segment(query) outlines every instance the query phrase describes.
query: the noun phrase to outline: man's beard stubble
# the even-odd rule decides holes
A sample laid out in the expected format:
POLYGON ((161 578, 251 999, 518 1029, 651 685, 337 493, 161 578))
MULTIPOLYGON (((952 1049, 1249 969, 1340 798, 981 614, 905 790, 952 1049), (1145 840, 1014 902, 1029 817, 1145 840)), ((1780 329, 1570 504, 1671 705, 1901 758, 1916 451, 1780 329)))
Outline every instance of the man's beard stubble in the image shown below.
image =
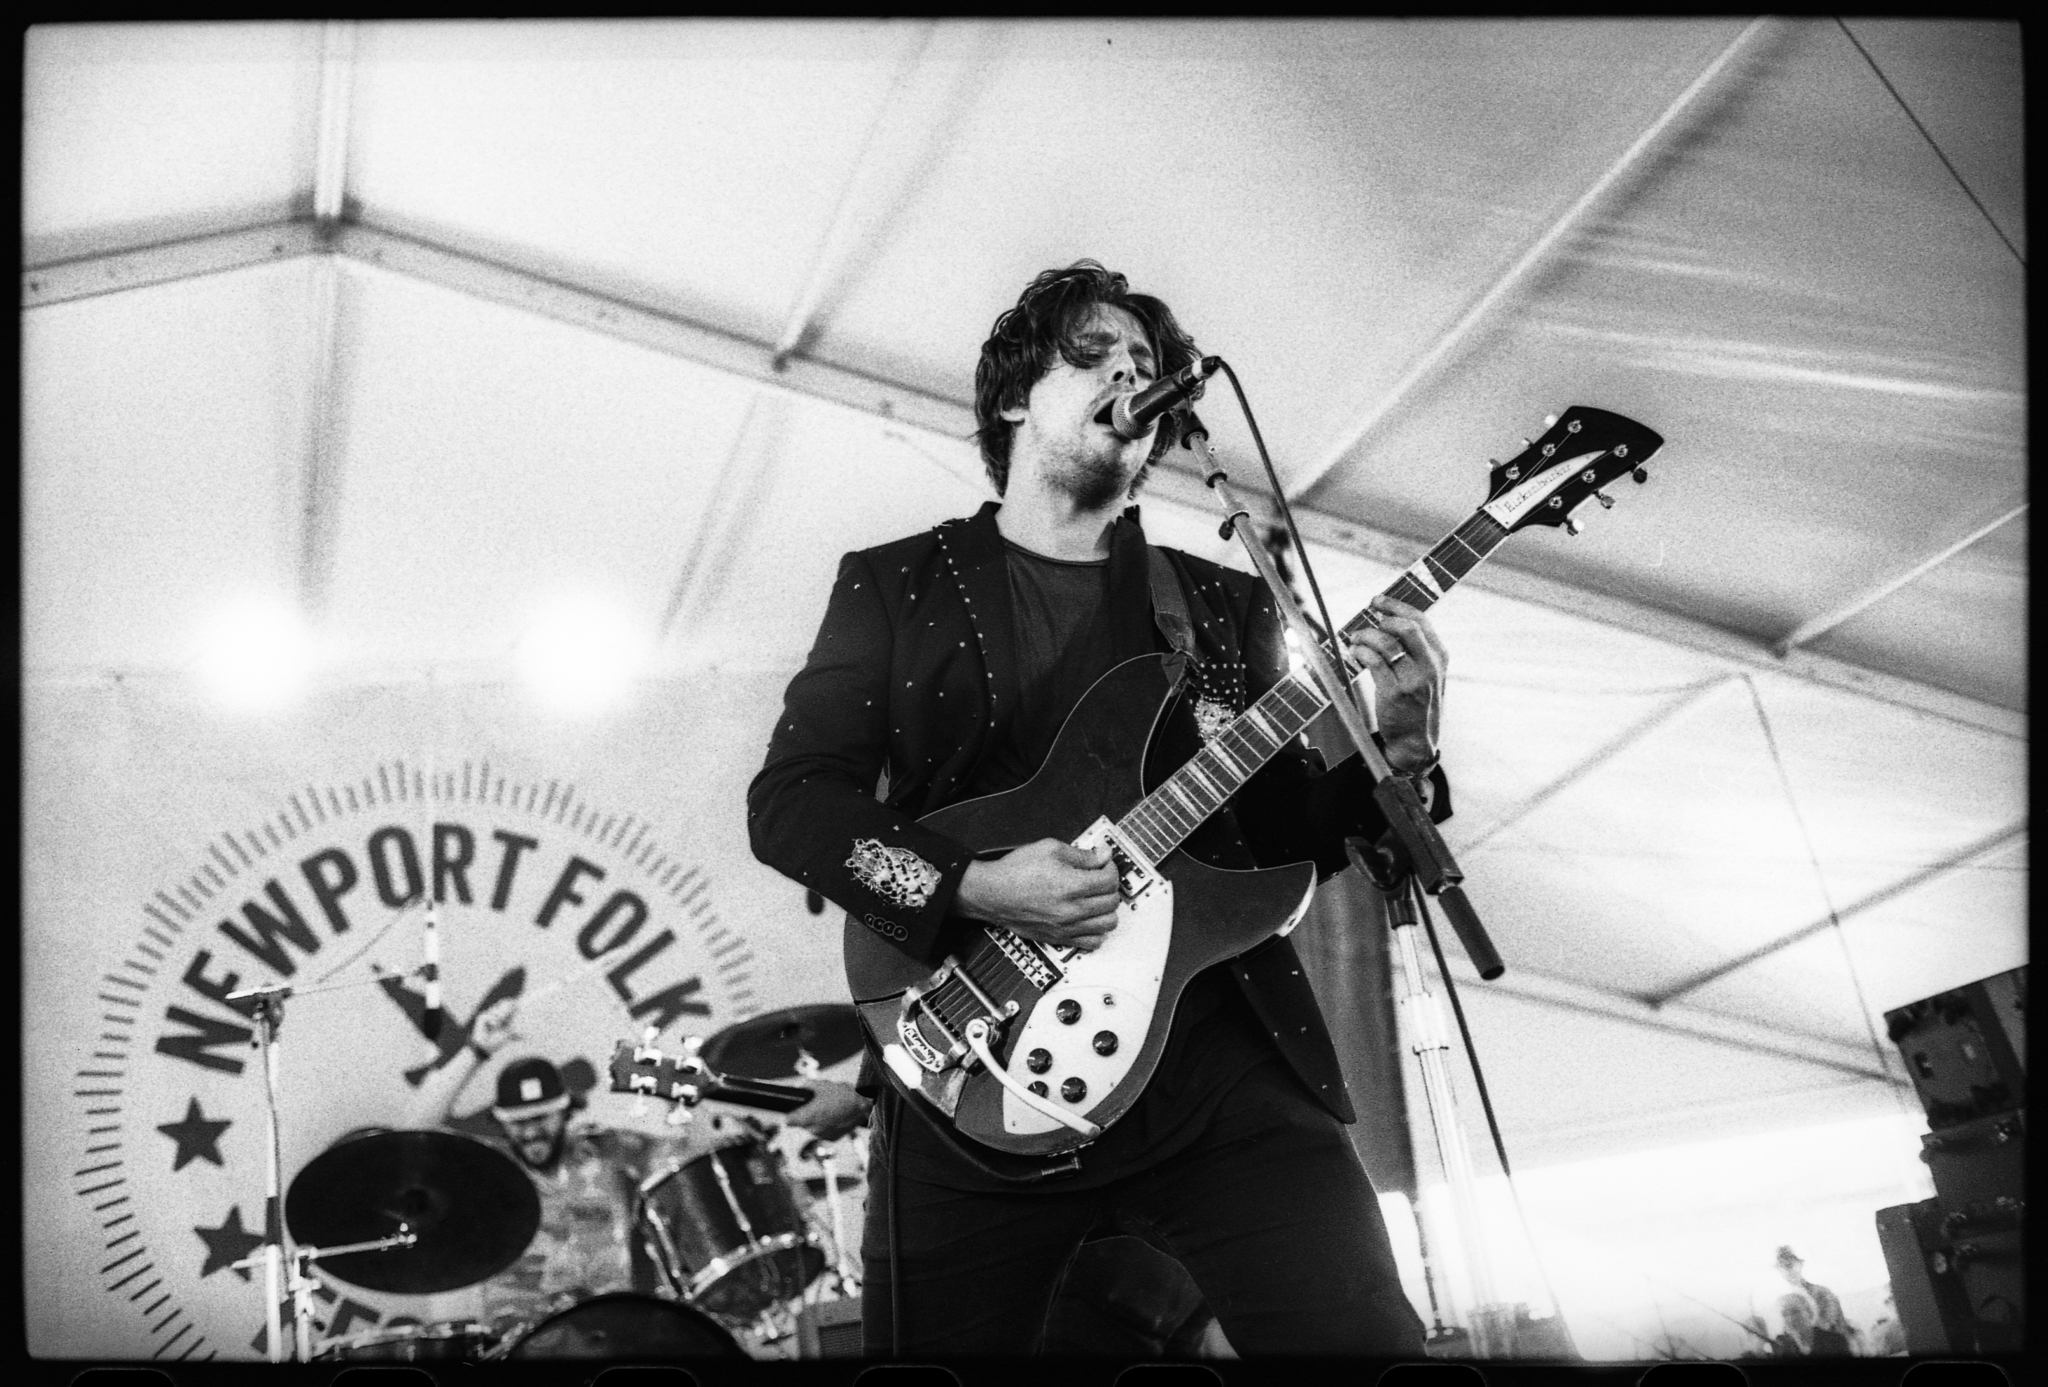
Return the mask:
POLYGON ((1126 466, 1120 450, 1114 453, 1088 452, 1077 449, 1068 454, 1056 468, 1050 469, 1048 480, 1084 511, 1103 509, 1128 493, 1142 466, 1126 466))

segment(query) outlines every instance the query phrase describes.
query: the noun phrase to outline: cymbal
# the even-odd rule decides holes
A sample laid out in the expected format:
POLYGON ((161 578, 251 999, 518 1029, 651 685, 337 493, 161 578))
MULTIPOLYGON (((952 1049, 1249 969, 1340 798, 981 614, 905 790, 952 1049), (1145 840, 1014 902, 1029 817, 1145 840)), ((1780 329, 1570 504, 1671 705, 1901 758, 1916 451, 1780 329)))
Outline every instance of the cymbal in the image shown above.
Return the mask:
POLYGON ((857 1054, 862 1049, 862 1031, 856 1009, 849 1003, 803 1005, 763 1014, 725 1028, 707 1039, 700 1056, 711 1068, 740 1076, 772 1081, 796 1076, 799 1049, 825 1067, 857 1054))
POLYGON ((472 1138, 444 1131, 385 1131, 344 1141, 308 1162, 289 1186, 284 1205, 286 1224, 295 1242, 315 1246, 334 1246, 391 1236, 403 1220, 419 1238, 413 1246, 347 1254, 318 1262, 318 1266, 338 1279, 369 1290, 414 1294, 440 1293, 472 1285, 505 1270, 524 1252, 540 1223, 540 1199, 530 1179, 511 1156, 472 1138))

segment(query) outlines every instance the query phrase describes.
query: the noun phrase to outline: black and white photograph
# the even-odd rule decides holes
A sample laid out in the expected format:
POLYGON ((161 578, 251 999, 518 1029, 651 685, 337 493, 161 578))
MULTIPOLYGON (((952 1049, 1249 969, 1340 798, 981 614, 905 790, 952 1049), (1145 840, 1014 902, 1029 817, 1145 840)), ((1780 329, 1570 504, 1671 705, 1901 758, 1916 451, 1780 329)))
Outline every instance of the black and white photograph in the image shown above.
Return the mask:
POLYGON ((1206 1382, 1359 1381, 1396 1364, 1509 1373, 1728 1363, 1755 1381, 1898 1381, 1928 1359, 2023 1375, 2028 863, 2028 387, 2023 27, 2014 19, 1705 14, 1552 18, 512 18, 34 22, 21 29, 21 1344, 50 1371, 150 1365, 181 1385, 218 1363, 305 1381, 396 1363, 452 1385, 679 1363, 696 1383, 851 1382, 875 1364, 937 1365, 959 1382, 1206 1382))

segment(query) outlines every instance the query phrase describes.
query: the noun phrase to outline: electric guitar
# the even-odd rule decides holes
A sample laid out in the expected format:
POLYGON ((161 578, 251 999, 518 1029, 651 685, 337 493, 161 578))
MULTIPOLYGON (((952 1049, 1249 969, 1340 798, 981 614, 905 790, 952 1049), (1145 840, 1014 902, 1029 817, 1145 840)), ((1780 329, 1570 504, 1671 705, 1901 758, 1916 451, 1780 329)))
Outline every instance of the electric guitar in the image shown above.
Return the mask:
MULTIPOLYGON (((943 962, 913 959, 848 918, 844 935, 846 975, 863 1024, 883 1052, 891 1082, 975 1142, 1017 1155, 1056 1156, 1085 1146, 1132 1107, 1158 1064, 1180 993, 1194 974, 1292 928, 1306 911, 1316 884, 1312 862, 1249 871, 1211 868, 1180 850, 1181 843, 1330 702, 1307 671, 1286 675, 1148 795, 1141 784, 1145 752, 1179 686, 1185 657, 1153 653, 1126 661, 1104 674, 1077 703, 1036 774, 1021 787, 941 808, 919 821, 987 858, 1046 836, 1109 852, 1121 878, 1116 927, 1095 951, 1043 946, 1001 926, 958 920, 942 938, 943 962)), ((1663 445, 1662 436, 1621 415, 1575 405, 1515 458, 1491 466, 1487 501, 1385 591, 1417 609, 1428 609, 1512 533, 1537 524, 1579 532, 1578 514, 1588 503, 1613 504, 1599 488, 1625 475, 1647 481, 1642 465, 1663 445)), ((1343 627, 1346 635, 1378 621, 1368 608, 1343 627)))

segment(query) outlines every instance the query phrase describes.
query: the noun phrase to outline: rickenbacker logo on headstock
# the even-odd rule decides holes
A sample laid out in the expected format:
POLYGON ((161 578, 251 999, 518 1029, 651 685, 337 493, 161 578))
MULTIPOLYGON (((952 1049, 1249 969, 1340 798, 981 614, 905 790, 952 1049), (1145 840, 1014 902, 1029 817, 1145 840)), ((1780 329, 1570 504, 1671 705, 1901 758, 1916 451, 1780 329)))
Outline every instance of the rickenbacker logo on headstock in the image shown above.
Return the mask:
MULTIPOLYGON (((420 1085, 466 1052, 478 1013, 505 998, 518 998, 520 1039, 506 1054, 545 1054, 586 1091, 620 1030, 713 1030, 762 1010, 751 987, 754 957, 744 937, 719 919, 702 869, 657 839, 652 823, 592 806, 569 783, 541 778, 510 779, 479 759, 434 772, 394 759, 357 781, 295 788, 265 821, 219 832, 191 877, 152 892, 131 946, 98 980, 88 1041, 70 1087, 83 1141, 70 1188, 96 1236, 92 1264, 107 1299, 91 1313, 141 1315, 155 1358, 171 1361, 262 1355, 263 1275, 233 1266, 263 1242, 266 1192, 264 1081, 247 1004, 227 996, 255 984, 290 984, 279 1052, 285 1183, 318 1151, 366 1126, 396 1127, 420 1085), (438 905, 444 1020, 431 1040, 421 979, 420 901, 430 889, 438 905)), ((325 1279, 315 1293, 317 1331, 339 1336, 415 1318, 403 1297, 377 1296, 325 1279)), ((491 1086, 478 1074, 462 1092, 464 1109, 487 1105, 491 1086)))

